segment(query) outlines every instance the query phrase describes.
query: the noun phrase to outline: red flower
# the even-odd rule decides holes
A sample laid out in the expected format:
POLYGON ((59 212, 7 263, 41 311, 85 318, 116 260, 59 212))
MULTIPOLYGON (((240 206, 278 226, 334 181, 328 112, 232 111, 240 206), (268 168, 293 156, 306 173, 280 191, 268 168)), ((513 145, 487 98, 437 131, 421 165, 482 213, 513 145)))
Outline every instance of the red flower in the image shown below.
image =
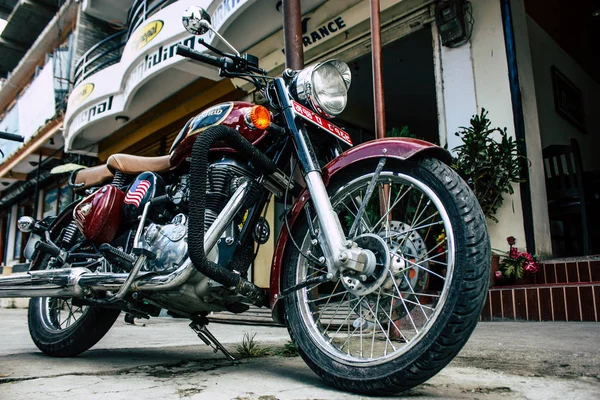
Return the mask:
POLYGON ((500 271, 495 271, 495 278, 497 279, 501 279, 502 277, 502 272, 500 271))
POLYGON ((509 257, 513 259, 517 259, 520 255, 520 254, 517 248, 513 247, 512 246, 509 253, 509 257))
POLYGON ((516 238, 513 236, 509 236, 508 238, 507 236, 507 241, 510 246, 513 246, 516 242, 516 238))
POLYGON ((534 262, 529 262, 524 265, 524 271, 525 271, 530 274, 534 274, 538 272, 538 265, 534 262))

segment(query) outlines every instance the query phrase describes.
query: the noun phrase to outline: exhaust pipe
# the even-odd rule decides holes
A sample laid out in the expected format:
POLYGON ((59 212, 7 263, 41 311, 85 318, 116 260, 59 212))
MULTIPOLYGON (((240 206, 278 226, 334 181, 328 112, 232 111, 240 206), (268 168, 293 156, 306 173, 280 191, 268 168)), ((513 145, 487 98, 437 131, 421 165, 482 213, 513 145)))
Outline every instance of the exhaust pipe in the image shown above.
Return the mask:
POLYGON ((64 269, 33 271, 23 274, 16 274, 0 278, 0 298, 35 297, 82 297, 84 293, 84 289, 77 284, 82 275, 90 273, 87 268, 70 268, 64 269))
MULTIPOLYGON (((85 267, 30 271, 26 273, 0 277, 0 298, 37 297, 83 297, 93 291, 118 291, 126 281, 129 275, 128 273, 104 273, 92 272, 85 267)), ((179 268, 167 275, 155 275, 143 276, 135 280, 131 286, 134 291, 161 291, 177 288, 197 272, 189 256, 179 268)), ((226 226, 240 209, 244 202, 245 195, 248 189, 247 185, 242 185, 231 198, 204 236, 204 251, 207 255, 216 244, 226 226)))

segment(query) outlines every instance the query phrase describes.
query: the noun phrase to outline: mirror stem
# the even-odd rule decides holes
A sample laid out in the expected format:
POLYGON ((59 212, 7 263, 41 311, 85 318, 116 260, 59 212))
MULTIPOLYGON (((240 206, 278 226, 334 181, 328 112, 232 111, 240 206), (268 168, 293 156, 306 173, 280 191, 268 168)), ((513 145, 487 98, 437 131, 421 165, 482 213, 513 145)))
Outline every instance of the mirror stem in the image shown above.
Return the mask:
POLYGON ((231 45, 227 40, 214 29, 210 23, 203 19, 200 23, 202 26, 208 29, 214 33, 227 47, 233 51, 236 56, 241 57, 240 53, 238 52, 236 48, 231 45))

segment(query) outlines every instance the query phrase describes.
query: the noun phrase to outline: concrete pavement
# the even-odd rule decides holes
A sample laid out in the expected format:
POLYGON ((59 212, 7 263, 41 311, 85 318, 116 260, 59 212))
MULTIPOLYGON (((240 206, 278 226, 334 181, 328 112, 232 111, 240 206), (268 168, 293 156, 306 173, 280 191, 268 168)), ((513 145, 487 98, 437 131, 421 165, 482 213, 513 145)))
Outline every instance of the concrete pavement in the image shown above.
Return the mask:
MULTIPOLYGON (((327 386, 300 359, 275 356, 230 362, 204 345, 187 326, 187 321, 159 318, 138 322, 146 325, 125 325, 121 317, 106 337, 91 350, 75 358, 67 359, 48 358, 39 352, 29 337, 26 321, 26 310, 0 309, 0 399, 178 399, 182 398, 254 400, 297 399, 362 399, 366 397, 341 392, 327 386)), ((477 399, 600 399, 600 323, 508 323, 481 323, 464 349, 454 361, 437 376, 402 396, 419 399, 442 398, 477 399)), ((210 324, 211 331, 233 352, 246 331, 256 332, 256 340, 265 346, 278 347, 290 340, 284 328, 243 326, 239 325, 210 324)))

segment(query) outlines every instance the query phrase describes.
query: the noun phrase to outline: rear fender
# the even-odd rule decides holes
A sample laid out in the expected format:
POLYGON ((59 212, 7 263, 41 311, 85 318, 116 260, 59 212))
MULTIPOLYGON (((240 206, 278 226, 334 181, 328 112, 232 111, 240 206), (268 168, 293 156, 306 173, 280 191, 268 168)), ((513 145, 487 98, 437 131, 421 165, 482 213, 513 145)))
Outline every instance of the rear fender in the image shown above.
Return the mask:
MULTIPOLYGON (((451 160, 450 154, 441 147, 425 141, 409 138, 385 138, 367 142, 348 150, 327 164, 322 170, 322 174, 325 185, 328 186, 334 176, 349 167, 365 160, 376 159, 383 157, 395 159, 403 161, 425 156, 435 158, 449 164, 451 160)), ((280 323, 284 323, 282 302, 280 301, 281 285, 281 273, 283 260, 287 250, 289 235, 285 225, 279 235, 275 249, 272 264, 270 278, 269 298, 274 320, 280 323)), ((308 191, 304 190, 298 197, 290 212, 289 219, 290 228, 292 231, 298 216, 302 213, 304 206, 309 199, 308 191)))

